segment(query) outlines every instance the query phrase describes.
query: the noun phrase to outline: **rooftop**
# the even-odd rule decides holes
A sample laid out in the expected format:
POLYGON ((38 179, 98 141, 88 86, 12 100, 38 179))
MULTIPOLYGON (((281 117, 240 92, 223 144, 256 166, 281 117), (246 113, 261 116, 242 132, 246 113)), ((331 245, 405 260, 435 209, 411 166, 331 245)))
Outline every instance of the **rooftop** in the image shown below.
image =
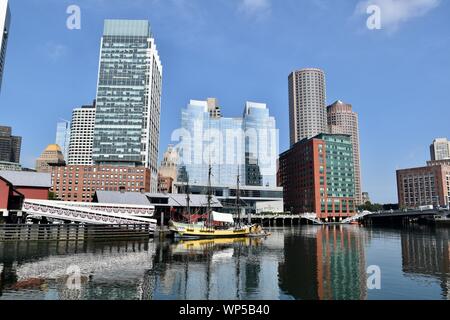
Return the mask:
POLYGON ((46 151, 56 152, 61 151, 61 149, 59 145, 55 144, 50 144, 50 146, 49 144, 45 150, 46 151))
POLYGON ((0 176, 7 180, 15 186, 18 187, 32 187, 49 188, 52 186, 51 181, 51 173, 42 173, 18 171, 0 171, 0 176))
MULTIPOLYGON (((151 193, 146 194, 134 192, 101 191, 96 192, 95 200, 99 203, 121 204, 136 205, 151 205, 163 207, 187 207, 187 196, 184 194, 173 194, 151 193)), ((190 195, 190 207, 206 207, 208 202, 206 195, 190 195)), ((212 196, 211 207, 216 208, 221 208, 222 206, 216 197, 212 196)))

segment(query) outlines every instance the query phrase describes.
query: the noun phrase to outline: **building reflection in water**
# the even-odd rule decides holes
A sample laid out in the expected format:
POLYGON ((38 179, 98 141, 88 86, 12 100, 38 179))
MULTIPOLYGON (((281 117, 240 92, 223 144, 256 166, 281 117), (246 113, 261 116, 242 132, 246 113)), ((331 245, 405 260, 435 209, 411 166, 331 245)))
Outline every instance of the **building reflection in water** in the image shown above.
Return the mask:
POLYGON ((345 226, 333 226, 331 227, 308 227, 302 228, 298 236, 286 236, 284 251, 285 261, 279 265, 279 276, 280 288, 287 294, 292 296, 296 299, 307 300, 367 300, 367 279, 365 257, 365 246, 367 239, 367 235, 363 228, 345 226))
POLYGON ((439 280, 442 290, 442 297, 450 301, 450 229, 446 228, 432 228, 424 227, 421 231, 417 230, 402 232, 401 236, 402 254, 402 265, 404 273, 411 276, 419 275, 430 276, 439 280))
POLYGON ((277 265, 282 253, 283 237, 279 236, 270 240, 252 239, 219 239, 183 241, 157 248, 155 265, 156 277, 156 288, 155 297, 166 299, 199 300, 215 300, 279 299, 278 285, 276 279, 277 265))
POLYGON ((0 259, 2 263, 0 272, 0 298, 5 299, 90 299, 152 299, 153 283, 154 278, 148 275, 152 268, 153 255, 155 250, 153 242, 141 241, 107 243, 97 242, 34 242, 0 243, 0 259), (68 275, 68 268, 76 265, 81 272, 81 290, 70 289, 67 285, 68 275))

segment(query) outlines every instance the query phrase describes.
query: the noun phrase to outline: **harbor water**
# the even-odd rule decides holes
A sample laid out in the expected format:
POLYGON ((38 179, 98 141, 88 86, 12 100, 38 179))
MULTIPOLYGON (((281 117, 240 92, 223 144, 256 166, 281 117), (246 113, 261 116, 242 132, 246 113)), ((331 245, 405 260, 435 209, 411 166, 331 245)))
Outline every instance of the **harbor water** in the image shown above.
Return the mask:
POLYGON ((37 299, 60 300, 74 299, 85 300, 109 299, 176 300, 270 300, 334 300, 421 299, 450 300, 450 229, 415 225, 402 228, 366 228, 355 225, 343 226, 293 226, 271 229, 272 235, 266 239, 235 239, 179 241, 154 239, 113 242, 76 241, 0 242, 0 300, 19 300, 37 299))

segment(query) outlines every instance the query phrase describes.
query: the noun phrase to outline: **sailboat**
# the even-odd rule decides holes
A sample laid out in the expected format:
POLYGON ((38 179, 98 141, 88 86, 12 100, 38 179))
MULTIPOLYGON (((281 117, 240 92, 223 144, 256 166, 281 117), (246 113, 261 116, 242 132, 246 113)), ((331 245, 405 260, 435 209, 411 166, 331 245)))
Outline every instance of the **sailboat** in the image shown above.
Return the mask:
MULTIPOLYGON (((235 223, 232 215, 218 212, 213 212, 211 208, 212 195, 211 188, 211 181, 212 169, 210 164, 209 168, 208 179, 208 192, 207 221, 199 223, 193 223, 190 218, 188 223, 181 223, 173 221, 173 220, 169 222, 169 228, 175 238, 201 239, 206 238, 230 238, 249 237, 252 228, 241 224, 240 213, 238 204, 238 223, 235 223)), ((238 176, 238 194, 239 192, 239 174, 238 176)), ((239 202, 239 193, 236 200, 239 202)), ((189 200, 189 195, 186 196, 189 200)))

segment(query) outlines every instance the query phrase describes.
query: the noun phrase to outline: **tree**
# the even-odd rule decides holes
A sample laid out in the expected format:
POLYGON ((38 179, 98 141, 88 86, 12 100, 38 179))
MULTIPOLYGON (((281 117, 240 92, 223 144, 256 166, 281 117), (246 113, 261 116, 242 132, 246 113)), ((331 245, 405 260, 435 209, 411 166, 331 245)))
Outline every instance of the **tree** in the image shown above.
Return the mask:
POLYGON ((48 196, 48 200, 58 200, 58 198, 54 192, 50 192, 49 190, 48 196))

